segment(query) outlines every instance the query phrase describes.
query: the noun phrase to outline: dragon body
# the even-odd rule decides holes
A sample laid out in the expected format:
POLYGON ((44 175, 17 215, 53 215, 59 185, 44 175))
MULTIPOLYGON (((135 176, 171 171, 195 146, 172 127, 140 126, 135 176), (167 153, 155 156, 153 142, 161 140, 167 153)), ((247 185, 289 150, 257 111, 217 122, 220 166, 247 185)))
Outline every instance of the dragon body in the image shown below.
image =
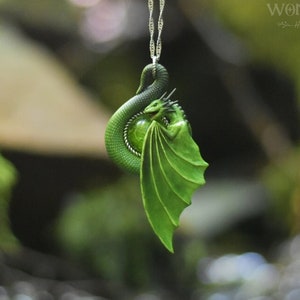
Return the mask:
POLYGON ((178 227, 181 213, 191 202, 192 195, 197 188, 205 183, 204 172, 208 165, 201 156, 198 145, 192 140, 191 128, 182 108, 177 102, 164 96, 168 81, 168 74, 165 68, 158 64, 154 66, 153 64, 145 67, 142 73, 140 86, 136 95, 129 100, 117 110, 108 123, 105 137, 108 154, 115 163, 125 170, 139 174, 143 203, 148 219, 154 231, 168 250, 173 252, 173 246, 172 239, 174 230, 178 227))
POLYGON ((132 126, 136 120, 137 116, 141 115, 145 107, 149 105, 154 100, 160 98, 167 88, 169 78, 167 70, 161 64, 149 64, 144 69, 141 76, 140 85, 137 91, 137 94, 126 102, 113 114, 108 123, 105 134, 105 139, 106 147, 109 157, 120 167, 132 173, 140 174, 140 150, 141 146, 137 147, 133 146, 139 143, 140 137, 135 138, 133 132, 129 138, 128 132, 132 130, 132 126))

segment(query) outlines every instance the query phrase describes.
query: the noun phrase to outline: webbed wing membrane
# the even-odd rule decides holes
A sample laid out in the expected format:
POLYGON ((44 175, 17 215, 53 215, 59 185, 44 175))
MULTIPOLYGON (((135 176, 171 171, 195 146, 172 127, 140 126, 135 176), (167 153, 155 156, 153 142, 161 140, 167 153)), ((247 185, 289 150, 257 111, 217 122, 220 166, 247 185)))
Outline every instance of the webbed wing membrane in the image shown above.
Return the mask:
POLYGON ((191 204, 191 198, 194 192, 197 188, 205 183, 203 174, 208 164, 201 157, 198 146, 193 140, 189 132, 187 124, 183 125, 176 136, 172 138, 167 134, 167 129, 154 120, 150 126, 145 136, 142 154, 140 178, 143 202, 148 219, 154 231, 169 251, 173 252, 173 248, 172 239, 174 231, 179 224, 179 219, 182 212, 187 206, 191 204))

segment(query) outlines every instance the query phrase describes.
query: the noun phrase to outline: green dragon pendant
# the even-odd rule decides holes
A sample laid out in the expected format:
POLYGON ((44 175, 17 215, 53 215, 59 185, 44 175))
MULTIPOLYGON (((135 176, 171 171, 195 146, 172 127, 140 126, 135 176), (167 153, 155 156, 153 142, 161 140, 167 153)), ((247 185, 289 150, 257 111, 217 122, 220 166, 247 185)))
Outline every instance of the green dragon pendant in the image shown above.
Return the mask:
POLYGON ((122 168, 132 173, 139 174, 143 203, 147 217, 154 231, 161 241, 169 251, 173 253, 173 245, 172 240, 174 231, 179 225, 179 219, 183 210, 191 204, 191 198, 196 189, 205 183, 204 173, 208 165, 202 158, 198 147, 192 138, 190 125, 180 105, 175 101, 169 100, 170 96, 164 97, 168 82, 168 72, 161 64, 150 64, 145 67, 142 73, 140 85, 137 94, 120 107, 109 120, 105 135, 105 141, 108 154, 113 161, 122 168))

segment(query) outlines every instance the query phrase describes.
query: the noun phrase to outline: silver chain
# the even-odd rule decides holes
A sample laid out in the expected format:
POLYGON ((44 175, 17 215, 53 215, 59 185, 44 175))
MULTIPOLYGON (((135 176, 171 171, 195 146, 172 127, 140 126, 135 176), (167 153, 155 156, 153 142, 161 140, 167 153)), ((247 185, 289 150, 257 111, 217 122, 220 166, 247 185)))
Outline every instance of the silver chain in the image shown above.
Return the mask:
POLYGON ((154 7, 154 0, 148 0, 149 16, 149 22, 150 42, 150 56, 154 65, 159 59, 161 54, 162 46, 161 36, 163 28, 163 12, 165 5, 165 0, 159 0, 159 13, 157 27, 158 32, 157 34, 157 38, 156 45, 154 39, 155 28, 153 15, 154 7))

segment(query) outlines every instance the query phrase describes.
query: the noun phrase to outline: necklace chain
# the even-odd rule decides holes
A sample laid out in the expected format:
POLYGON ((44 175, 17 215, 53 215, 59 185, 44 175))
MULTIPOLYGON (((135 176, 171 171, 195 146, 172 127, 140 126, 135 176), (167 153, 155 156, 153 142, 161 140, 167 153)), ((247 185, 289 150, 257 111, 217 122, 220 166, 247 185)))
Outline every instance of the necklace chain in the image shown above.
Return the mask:
POLYGON ((159 13, 157 27, 158 32, 157 35, 157 40, 155 44, 154 38, 155 28, 153 15, 154 9, 154 0, 148 0, 149 16, 149 22, 150 42, 150 46, 149 44, 150 52, 150 56, 153 61, 154 65, 159 60, 161 53, 162 49, 162 45, 161 36, 163 28, 164 23, 163 20, 163 12, 165 5, 165 0, 159 0, 159 13))

